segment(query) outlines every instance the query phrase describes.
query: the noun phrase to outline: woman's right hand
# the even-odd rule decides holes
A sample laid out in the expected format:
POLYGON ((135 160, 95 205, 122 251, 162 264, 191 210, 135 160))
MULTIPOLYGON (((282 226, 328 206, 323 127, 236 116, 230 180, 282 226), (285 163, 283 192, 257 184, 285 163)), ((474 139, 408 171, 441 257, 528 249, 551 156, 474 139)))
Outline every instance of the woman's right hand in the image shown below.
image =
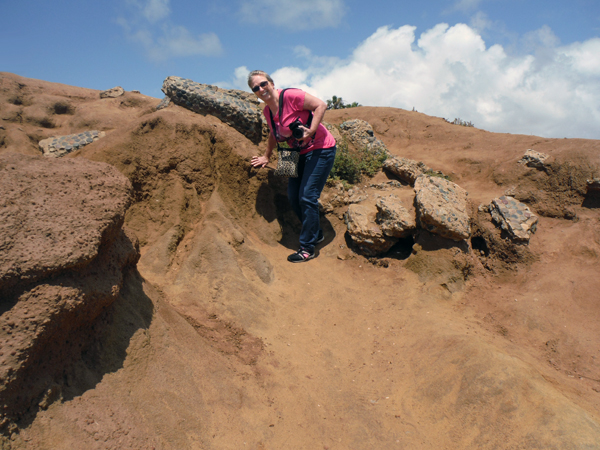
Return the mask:
POLYGON ((263 168, 268 164, 269 160, 270 159, 265 156, 253 156, 251 160, 251 165, 254 167, 258 167, 263 168))

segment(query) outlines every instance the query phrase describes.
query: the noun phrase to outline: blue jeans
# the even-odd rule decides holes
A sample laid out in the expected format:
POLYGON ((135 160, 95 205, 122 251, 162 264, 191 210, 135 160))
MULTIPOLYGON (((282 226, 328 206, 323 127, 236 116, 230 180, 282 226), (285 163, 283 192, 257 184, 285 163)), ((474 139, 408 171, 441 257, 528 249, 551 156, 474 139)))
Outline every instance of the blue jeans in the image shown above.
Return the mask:
POLYGON ((334 163, 336 152, 336 146, 325 149, 317 149, 300 156, 298 167, 299 178, 290 178, 288 182, 288 197, 292 208, 302 223, 300 238, 300 246, 313 253, 316 242, 322 234, 318 201, 334 163))

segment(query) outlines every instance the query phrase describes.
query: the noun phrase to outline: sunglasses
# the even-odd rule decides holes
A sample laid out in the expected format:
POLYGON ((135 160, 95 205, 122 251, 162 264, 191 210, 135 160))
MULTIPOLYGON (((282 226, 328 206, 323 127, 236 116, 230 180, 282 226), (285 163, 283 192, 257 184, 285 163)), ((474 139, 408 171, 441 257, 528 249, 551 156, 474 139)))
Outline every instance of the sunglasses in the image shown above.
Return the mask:
POLYGON ((264 81, 260 83, 260 84, 253 87, 252 90, 254 93, 258 92, 260 88, 265 88, 268 84, 270 82, 266 81, 264 81))

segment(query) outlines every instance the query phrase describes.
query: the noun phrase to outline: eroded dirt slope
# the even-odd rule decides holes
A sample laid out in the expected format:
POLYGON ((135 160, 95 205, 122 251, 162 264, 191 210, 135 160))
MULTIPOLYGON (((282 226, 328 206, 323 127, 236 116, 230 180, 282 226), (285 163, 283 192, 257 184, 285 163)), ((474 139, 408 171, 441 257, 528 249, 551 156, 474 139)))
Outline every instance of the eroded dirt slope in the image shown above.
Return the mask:
MULTIPOLYGON (((36 138, 84 131, 89 124, 108 135, 71 156, 112 163, 132 181, 136 198, 126 217, 126 225, 135 231, 143 247, 138 273, 128 276, 120 300, 99 322, 102 332, 94 357, 101 374, 99 382, 72 399, 58 400, 3 442, 7 448, 320 449, 598 448, 600 440, 599 292, 600 216, 596 200, 585 195, 585 179, 598 171, 600 142, 495 134, 455 125, 419 113, 387 108, 358 108, 327 113, 326 120, 337 124, 352 118, 366 119, 393 154, 423 161, 470 191, 477 251, 467 251, 424 235, 417 236, 411 252, 397 251, 379 260, 367 260, 349 250, 340 208, 323 217, 326 238, 314 262, 292 265, 284 259, 296 247, 298 225, 286 205, 284 181, 250 168, 249 157, 262 149, 211 116, 200 116, 175 106, 154 112, 158 100, 130 93, 119 99, 98 99, 98 92, 4 75, 0 78, 1 150, 34 153, 36 138), (476 206, 509 191, 540 215, 538 229, 527 248, 512 248, 476 206), (551 171, 543 172, 516 164, 528 147, 552 155, 551 171), (47 105, 69 101, 74 114, 59 114, 47 105), (54 127, 41 126, 41 110, 54 127)), ((378 174, 374 181, 386 181, 386 174, 378 174)))

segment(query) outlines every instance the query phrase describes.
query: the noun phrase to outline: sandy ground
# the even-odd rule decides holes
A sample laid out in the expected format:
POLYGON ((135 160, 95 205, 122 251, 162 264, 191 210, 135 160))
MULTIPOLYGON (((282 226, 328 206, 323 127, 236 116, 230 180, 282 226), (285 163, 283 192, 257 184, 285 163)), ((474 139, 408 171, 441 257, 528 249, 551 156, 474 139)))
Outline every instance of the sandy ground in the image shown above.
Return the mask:
MULTIPOLYGON (((576 190, 599 162, 600 142, 496 134, 455 125, 419 113, 387 108, 358 108, 327 113, 325 120, 337 124, 348 118, 366 119, 393 154, 423 161, 468 190, 475 207, 511 190, 541 216, 538 228, 528 247, 515 256, 492 251, 489 256, 418 242, 409 256, 367 260, 349 250, 340 209, 322 218, 327 236, 316 259, 305 264, 287 264, 286 257, 296 246, 297 228, 282 199, 282 181, 248 168, 249 157, 261 150, 215 118, 199 116, 175 106, 154 113, 158 99, 127 93, 124 99, 98 100, 97 92, 2 74, 2 150, 36 153, 34 139, 80 131, 82 122, 108 132, 106 137, 72 156, 110 162, 132 179, 139 195, 125 222, 140 238, 143 253, 137 271, 130 272, 118 303, 101 318, 103 333, 85 362, 86 371, 72 374, 73 385, 87 386, 42 410, 1 445, 21 449, 507 449, 600 449, 599 294, 600 215, 597 203, 576 190), (556 162, 556 177, 516 164, 527 148, 550 154, 556 162), (56 126, 50 130, 27 118, 48 115, 45 103, 66 98, 78 112, 70 116, 49 114, 56 126), (19 91, 31 106, 8 102, 19 91), (81 381, 92 372, 94 383, 81 381)), ((382 173, 374 181, 388 180, 382 173)))

